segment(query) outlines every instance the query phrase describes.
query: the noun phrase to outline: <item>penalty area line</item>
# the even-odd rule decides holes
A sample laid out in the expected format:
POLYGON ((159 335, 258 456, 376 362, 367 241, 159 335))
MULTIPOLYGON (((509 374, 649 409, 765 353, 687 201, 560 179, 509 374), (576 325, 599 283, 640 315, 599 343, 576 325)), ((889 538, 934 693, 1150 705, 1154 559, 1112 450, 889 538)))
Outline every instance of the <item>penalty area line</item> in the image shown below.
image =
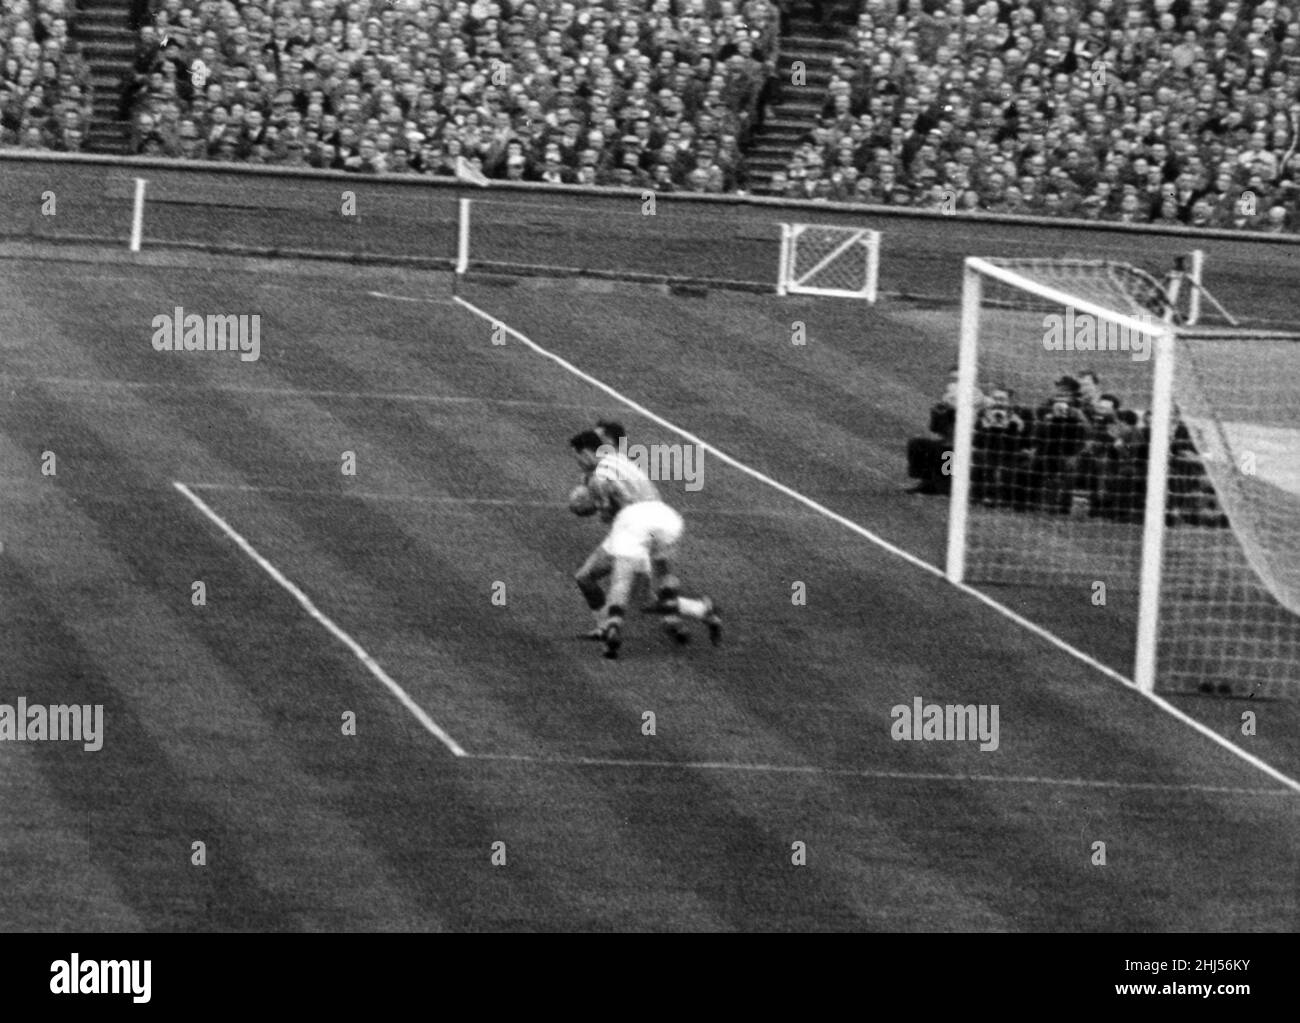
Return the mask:
POLYGON ((973 597, 1014 623, 1084 664, 1135 692, 1175 719, 1296 793, 1300 793, 1300 782, 1232 742, 1154 693, 1144 692, 1134 681, 984 593, 964 583, 951 583, 945 571, 888 541, 857 523, 736 459, 683 428, 669 421, 558 355, 543 347, 516 329, 460 296, 454 296, 453 301, 475 315, 504 330, 533 352, 553 362, 582 381, 596 388, 626 407, 693 444, 717 459, 840 525, 885 551, 973 597))
POLYGON ((440 305, 451 305, 455 303, 451 300, 447 299, 397 295, 375 291, 367 291, 366 293, 369 297, 393 301, 440 305))
POLYGON ((409 695, 375 660, 360 644, 316 607, 308 596, 264 557, 240 534, 184 484, 173 480, 173 486, 275 581, 279 585, 288 592, 309 615, 349 649, 374 677, 386 687, 419 722, 422 726, 458 757, 468 756, 467 752, 412 699, 409 695))
POLYGON ((1007 775, 915 772, 828 767, 812 765, 784 765, 715 761, 682 761, 480 753, 469 755, 469 759, 558 767, 641 768, 689 771, 721 771, 839 777, 867 780, 1026 785, 1074 788, 1294 797, 1295 793, 1286 788, 1264 789, 1206 785, 1193 783, 1131 782, 1118 780, 1007 775))

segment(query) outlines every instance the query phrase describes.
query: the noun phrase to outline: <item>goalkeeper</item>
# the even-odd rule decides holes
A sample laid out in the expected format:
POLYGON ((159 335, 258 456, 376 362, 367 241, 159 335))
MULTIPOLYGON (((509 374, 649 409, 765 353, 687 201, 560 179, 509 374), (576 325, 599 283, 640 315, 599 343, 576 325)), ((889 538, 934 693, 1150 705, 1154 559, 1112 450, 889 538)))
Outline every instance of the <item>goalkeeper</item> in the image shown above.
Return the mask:
MULTIPOLYGON (((605 658, 616 659, 621 645, 626 607, 638 576, 648 575, 657 602, 653 609, 662 616, 664 627, 680 643, 690 638, 681 621, 684 616, 704 623, 715 645, 721 640, 721 612, 710 598, 681 597, 670 563, 685 526, 679 514, 662 501, 657 489, 641 468, 625 456, 612 451, 601 433, 590 429, 576 435, 569 441, 579 465, 585 471, 592 512, 599 512, 603 521, 610 523, 610 533, 574 575, 575 581, 598 622, 592 637, 603 641, 605 658), (606 577, 610 579, 607 591, 601 584, 606 577)), ((586 512, 583 507, 574 507, 575 512, 586 512)))

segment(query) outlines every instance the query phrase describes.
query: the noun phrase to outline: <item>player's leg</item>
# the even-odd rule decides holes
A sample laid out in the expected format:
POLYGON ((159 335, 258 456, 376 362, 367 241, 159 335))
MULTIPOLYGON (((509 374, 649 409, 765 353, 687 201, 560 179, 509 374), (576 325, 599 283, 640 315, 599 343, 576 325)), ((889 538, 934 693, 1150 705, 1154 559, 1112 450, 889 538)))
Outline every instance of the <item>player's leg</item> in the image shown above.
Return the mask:
POLYGON ((680 597, 678 581, 672 573, 669 559, 661 555, 651 558, 650 586, 654 601, 646 610, 660 615, 662 627, 667 634, 680 644, 689 642, 690 634, 685 627, 678 609, 678 601, 680 597))
POLYGON ((609 560, 611 568, 601 625, 606 658, 615 658, 621 645, 625 614, 638 576, 649 573, 648 546, 653 517, 650 501, 627 506, 616 515, 608 535, 600 548, 609 560))
POLYGON ((605 645, 604 656, 610 659, 616 658, 621 645, 626 609, 638 576, 643 571, 643 564, 640 558, 617 556, 613 558, 610 582, 603 614, 602 639, 605 645))
POLYGON ((628 606, 642 605, 654 599, 652 588, 652 578, 648 571, 639 571, 636 576, 631 594, 628 601, 628 606))
POLYGON ((651 569, 652 585, 657 596, 659 613, 664 617, 665 625, 680 641, 680 633, 676 627, 684 617, 702 622, 707 626, 712 641, 716 644, 721 640, 721 613, 715 602, 709 596, 687 597, 680 594, 680 585, 671 568, 680 538, 684 535, 684 522, 677 513, 665 504, 656 510, 649 538, 649 557, 651 569))
POLYGON ((690 597, 681 595, 677 578, 672 572, 670 559, 661 555, 652 559, 652 585, 659 599, 652 609, 660 614, 666 630, 679 641, 683 642, 682 619, 697 620, 707 627, 712 642, 716 645, 721 642, 722 622, 720 606, 709 596, 690 597))
POLYGON ((603 634, 603 609, 606 603, 606 594, 600 582, 611 574, 613 567, 613 559, 605 550, 603 544, 595 549, 574 575, 574 579, 588 606, 592 610, 595 617, 595 626, 592 632, 587 634, 588 638, 601 639, 603 634))

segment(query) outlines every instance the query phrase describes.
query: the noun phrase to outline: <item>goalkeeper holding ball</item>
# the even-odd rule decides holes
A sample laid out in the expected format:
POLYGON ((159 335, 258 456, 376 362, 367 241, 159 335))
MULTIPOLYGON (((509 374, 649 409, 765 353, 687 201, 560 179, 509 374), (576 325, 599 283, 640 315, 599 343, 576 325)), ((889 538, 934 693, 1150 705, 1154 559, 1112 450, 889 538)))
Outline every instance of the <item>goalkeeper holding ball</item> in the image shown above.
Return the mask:
POLYGON ((626 436, 618 423, 602 422, 599 430, 582 431, 569 440, 576 458, 585 475, 584 483, 570 495, 570 509, 580 515, 600 514, 602 521, 611 523, 609 534, 575 574, 575 581, 596 617, 596 628, 589 636, 603 641, 605 658, 616 659, 621 646, 625 611, 638 575, 648 575, 657 602, 652 610, 661 615, 665 629, 680 643, 690 639, 681 618, 689 618, 705 623, 714 644, 720 643, 722 622, 718 608, 709 597, 691 598, 679 596, 677 579, 671 574, 671 559, 685 526, 679 514, 663 502, 653 482, 637 464, 614 450, 611 442, 626 436), (607 592, 601 582, 609 577, 607 592))

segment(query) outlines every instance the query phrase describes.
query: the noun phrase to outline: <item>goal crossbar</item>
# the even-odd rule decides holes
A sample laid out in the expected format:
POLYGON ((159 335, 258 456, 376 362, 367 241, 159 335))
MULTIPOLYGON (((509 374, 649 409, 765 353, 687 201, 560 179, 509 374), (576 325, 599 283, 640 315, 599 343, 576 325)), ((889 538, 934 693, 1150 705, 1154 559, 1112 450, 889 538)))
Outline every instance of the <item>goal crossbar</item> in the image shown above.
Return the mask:
MULTIPOLYGON (((1158 336, 1169 331, 1169 325, 1153 317, 1149 320, 1104 306, 1086 297, 1035 280, 1021 273, 1016 269, 1014 261, 994 261, 971 256, 966 262, 968 270, 1000 282, 1059 306, 1070 307, 1151 337, 1158 336)), ((1062 260, 1057 264, 1063 267, 1083 269, 1108 270, 1119 264, 1107 261, 1062 260)), ((1162 291, 1153 279, 1145 274, 1157 291, 1162 291)))
POLYGON ((1106 607, 1108 591, 1132 617, 1129 675, 1141 690, 1197 691, 1249 697, 1300 696, 1300 465, 1300 410, 1293 399, 1300 366, 1300 331, 1198 324, 1177 305, 1179 282, 1115 260, 971 258, 964 262, 958 365, 946 402, 950 415, 943 472, 951 493, 946 576, 957 584, 1045 586, 1044 614, 1058 613, 1073 599, 1106 607))

